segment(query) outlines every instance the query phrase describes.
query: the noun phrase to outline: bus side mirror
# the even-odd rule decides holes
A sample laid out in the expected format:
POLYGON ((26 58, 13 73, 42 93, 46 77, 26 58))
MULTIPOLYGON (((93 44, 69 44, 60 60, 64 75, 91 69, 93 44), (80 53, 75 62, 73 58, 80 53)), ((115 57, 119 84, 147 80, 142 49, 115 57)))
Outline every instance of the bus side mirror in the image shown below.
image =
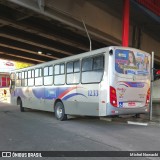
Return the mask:
POLYGON ((110 55, 113 55, 113 51, 112 48, 109 52, 110 55))
POLYGON ((160 79, 160 69, 154 69, 154 73, 153 71, 154 75, 154 81, 160 79))

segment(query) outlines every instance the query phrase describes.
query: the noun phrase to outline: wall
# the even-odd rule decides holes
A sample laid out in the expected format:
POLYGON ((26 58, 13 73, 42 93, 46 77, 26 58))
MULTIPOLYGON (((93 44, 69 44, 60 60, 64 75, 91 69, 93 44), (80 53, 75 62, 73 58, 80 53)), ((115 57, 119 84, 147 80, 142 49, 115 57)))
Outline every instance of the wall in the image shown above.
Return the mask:
POLYGON ((153 101, 157 101, 160 102, 160 80, 156 80, 158 81, 154 81, 153 86, 153 101))
MULTIPOLYGON (((107 13, 107 10, 102 9, 95 5, 92 1, 82 0, 53 0, 55 1, 50 2, 51 4, 48 3, 50 1, 47 1, 47 5, 50 5, 50 7, 54 7, 55 8, 61 12, 74 18, 78 20, 78 21, 82 21, 81 18, 83 18, 83 19, 87 25, 92 27, 101 32, 107 37, 107 35, 110 40, 110 41, 118 45, 121 45, 122 25, 122 19, 118 18, 117 18, 109 13, 107 13)), ((141 49, 150 53, 152 51, 154 51, 157 55, 160 51, 160 42, 157 41, 150 36, 143 32, 141 34, 141 38, 140 49, 141 49)), ((130 26, 129 46, 132 46, 132 38, 133 26, 130 26)))
POLYGON ((142 35, 141 48, 146 51, 150 53, 153 51, 156 53, 154 54, 160 54, 160 42, 159 42, 155 40, 151 37, 148 35, 144 33, 142 33, 142 35))

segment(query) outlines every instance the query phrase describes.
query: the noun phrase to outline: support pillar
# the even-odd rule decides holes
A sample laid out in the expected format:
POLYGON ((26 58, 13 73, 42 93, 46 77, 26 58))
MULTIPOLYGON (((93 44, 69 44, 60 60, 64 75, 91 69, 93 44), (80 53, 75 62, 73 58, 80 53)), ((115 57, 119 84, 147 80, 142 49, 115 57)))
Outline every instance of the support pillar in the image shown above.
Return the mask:
POLYGON ((129 39, 129 10, 130 6, 129 3, 130 5, 130 0, 123 0, 123 4, 124 2, 123 7, 123 19, 122 34, 122 46, 127 47, 128 47, 129 39))

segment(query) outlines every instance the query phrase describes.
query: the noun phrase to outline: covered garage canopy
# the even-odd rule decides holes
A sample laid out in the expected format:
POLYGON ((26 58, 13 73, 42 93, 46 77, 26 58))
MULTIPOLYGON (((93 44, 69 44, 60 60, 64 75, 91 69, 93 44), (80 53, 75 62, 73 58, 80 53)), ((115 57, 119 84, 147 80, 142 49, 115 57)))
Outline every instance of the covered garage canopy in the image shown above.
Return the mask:
MULTIPOLYGON (((67 14, 55 6, 55 1, 51 0, 0 0, 0 57, 7 59, 26 62, 35 64, 56 59, 81 53, 90 50, 89 42, 85 28, 83 23, 83 19, 80 18, 78 19, 72 15, 67 14)), ((137 2, 133 0, 131 3, 131 24, 137 24, 143 27, 144 30, 151 35, 160 42, 160 19, 155 19, 158 17, 146 16, 146 12, 140 6, 137 2), (142 26, 145 24, 145 27, 142 26)), ((91 0, 93 1, 86 0, 70 0, 70 4, 72 7, 72 3, 76 3, 81 6, 85 1, 89 2, 103 10, 110 13, 116 17, 122 19, 123 0, 91 0)), ((86 25, 88 31, 92 40, 92 49, 95 49, 111 45, 121 45, 121 41, 117 39, 113 36, 105 33, 91 26, 86 25)), ((88 18, 94 18, 98 24, 98 19, 96 19, 96 13, 88 18)), ((160 60, 159 56, 155 57, 160 60)), ((61 4, 65 1, 61 0, 61 4)))

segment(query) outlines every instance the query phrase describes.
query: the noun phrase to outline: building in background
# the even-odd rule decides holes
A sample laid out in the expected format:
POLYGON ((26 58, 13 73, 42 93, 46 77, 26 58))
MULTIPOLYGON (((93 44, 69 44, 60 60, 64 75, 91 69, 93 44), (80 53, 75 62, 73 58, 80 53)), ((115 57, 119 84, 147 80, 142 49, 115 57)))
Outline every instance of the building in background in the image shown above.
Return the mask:
POLYGON ((9 86, 10 84, 10 73, 12 70, 28 67, 32 65, 33 64, 30 64, 22 62, 15 62, 13 61, 0 59, 0 102, 9 102, 10 96, 9 86))

